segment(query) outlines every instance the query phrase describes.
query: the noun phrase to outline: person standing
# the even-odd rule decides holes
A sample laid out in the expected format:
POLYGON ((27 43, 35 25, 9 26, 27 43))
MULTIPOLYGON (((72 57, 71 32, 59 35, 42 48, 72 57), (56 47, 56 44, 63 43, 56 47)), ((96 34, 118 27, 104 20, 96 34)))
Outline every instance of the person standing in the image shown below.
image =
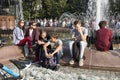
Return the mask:
POLYGON ((107 26, 107 22, 105 21, 100 21, 99 24, 100 29, 96 31, 96 39, 95 46, 97 50, 102 51, 108 51, 110 49, 112 40, 112 30, 108 29, 107 26))
POLYGON ((119 19, 116 24, 115 27, 116 29, 120 29, 120 19, 119 19))

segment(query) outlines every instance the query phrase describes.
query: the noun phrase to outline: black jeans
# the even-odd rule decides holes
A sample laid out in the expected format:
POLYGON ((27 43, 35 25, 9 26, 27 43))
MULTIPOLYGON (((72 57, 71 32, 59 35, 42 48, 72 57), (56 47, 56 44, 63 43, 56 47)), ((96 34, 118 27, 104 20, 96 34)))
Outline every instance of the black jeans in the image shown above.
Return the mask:
POLYGON ((80 52, 80 43, 78 42, 74 42, 72 48, 73 46, 72 50, 73 48, 72 52, 73 50, 72 54, 73 52, 73 59, 74 61, 78 61, 79 60, 80 52))

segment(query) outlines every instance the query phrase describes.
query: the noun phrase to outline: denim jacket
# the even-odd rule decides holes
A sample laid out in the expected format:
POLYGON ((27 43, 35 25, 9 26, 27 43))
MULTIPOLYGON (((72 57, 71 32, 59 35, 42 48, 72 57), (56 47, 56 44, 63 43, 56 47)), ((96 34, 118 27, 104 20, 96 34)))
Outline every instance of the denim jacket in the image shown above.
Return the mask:
POLYGON ((16 28, 13 30, 13 42, 14 44, 18 44, 20 41, 20 40, 24 39, 24 35, 23 30, 18 27, 14 27, 16 28))

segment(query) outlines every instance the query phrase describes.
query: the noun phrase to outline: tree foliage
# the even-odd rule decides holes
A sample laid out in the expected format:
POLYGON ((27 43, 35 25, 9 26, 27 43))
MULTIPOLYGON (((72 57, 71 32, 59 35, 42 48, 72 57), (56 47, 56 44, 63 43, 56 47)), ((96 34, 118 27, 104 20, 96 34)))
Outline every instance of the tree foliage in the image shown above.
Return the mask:
MULTIPOLYGON (((24 17, 25 19, 34 18, 39 18, 37 17, 42 18, 53 18, 58 17, 64 13, 64 12, 68 12, 72 13, 76 12, 81 13, 85 13, 88 7, 88 1, 90 0, 23 0, 23 7, 24 17), (38 5, 40 6, 38 10, 38 5)), ((120 0, 108 0, 110 1, 110 5, 112 6, 110 6, 112 13, 120 13, 120 4, 119 6, 120 0)))
POLYGON ((120 14, 120 0, 110 0, 110 7, 112 14, 116 15, 115 16, 119 14, 120 14))
POLYGON ((40 8, 41 0, 23 0, 23 10, 24 18, 26 19, 39 17, 41 10, 40 8))
POLYGON ((46 17, 56 17, 61 15, 65 10, 67 6, 66 1, 67 0, 44 0, 43 3, 43 8, 45 16, 46 17))

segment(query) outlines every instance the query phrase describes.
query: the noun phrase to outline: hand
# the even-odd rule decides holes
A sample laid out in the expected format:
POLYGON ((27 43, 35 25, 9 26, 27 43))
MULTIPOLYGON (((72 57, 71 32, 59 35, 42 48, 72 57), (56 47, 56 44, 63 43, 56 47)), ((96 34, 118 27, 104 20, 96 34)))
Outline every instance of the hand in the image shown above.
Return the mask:
POLYGON ((78 32, 82 33, 80 32, 82 32, 81 26, 78 30, 78 32))
POLYGON ((52 58, 54 54, 49 54, 49 57, 52 58))
POLYGON ((78 39, 75 37, 72 38, 73 42, 74 41, 78 39))
POLYGON ((50 58, 50 56, 47 52, 46 57, 49 58, 50 58))

